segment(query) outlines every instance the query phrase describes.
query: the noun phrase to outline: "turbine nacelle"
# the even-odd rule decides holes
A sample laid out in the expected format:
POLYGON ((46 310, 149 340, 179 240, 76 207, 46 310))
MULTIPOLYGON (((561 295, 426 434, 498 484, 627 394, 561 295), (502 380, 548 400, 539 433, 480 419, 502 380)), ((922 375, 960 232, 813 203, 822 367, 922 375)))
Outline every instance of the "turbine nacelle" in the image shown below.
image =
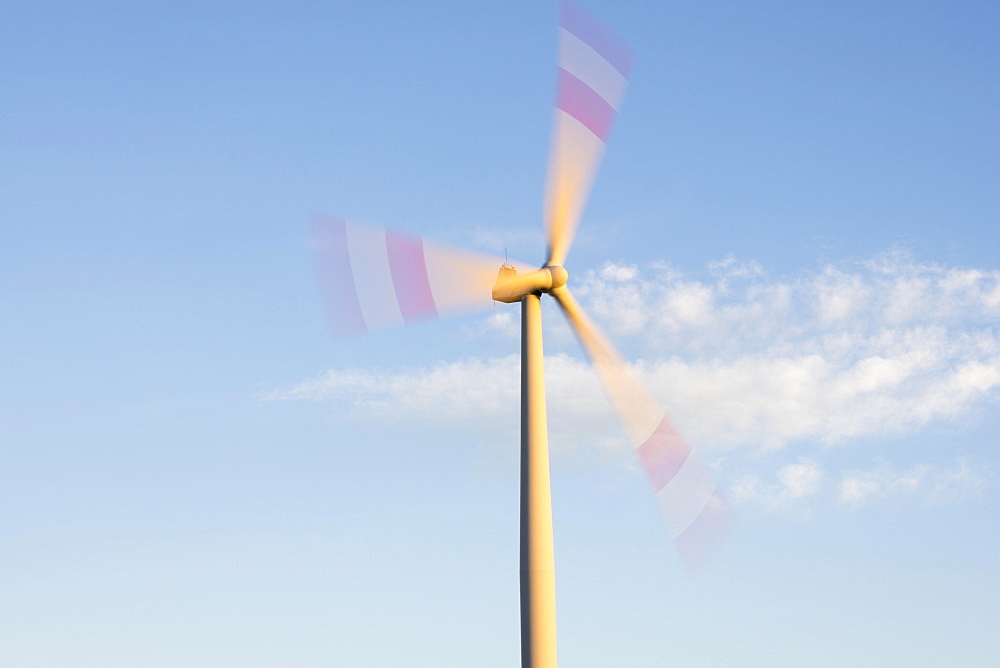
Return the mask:
POLYGON ((550 265, 531 272, 519 275, 512 266, 505 264, 500 267, 495 285, 492 290, 492 296, 493 300, 506 303, 513 303, 520 302, 522 298, 530 294, 549 292, 564 286, 568 277, 568 273, 562 266, 550 265))

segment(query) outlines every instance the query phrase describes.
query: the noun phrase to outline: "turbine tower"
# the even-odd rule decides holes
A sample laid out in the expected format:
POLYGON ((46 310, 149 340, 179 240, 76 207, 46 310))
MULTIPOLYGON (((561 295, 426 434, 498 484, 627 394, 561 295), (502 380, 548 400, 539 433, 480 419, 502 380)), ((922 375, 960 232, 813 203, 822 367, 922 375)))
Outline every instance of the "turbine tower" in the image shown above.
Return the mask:
POLYGON ((716 544, 731 519, 730 507, 704 465, 678 434, 658 404, 579 305, 567 287, 568 272, 563 268, 592 182, 625 89, 632 57, 619 40, 593 16, 569 1, 560 2, 559 52, 557 97, 545 203, 545 225, 548 249, 546 261, 540 269, 452 248, 393 231, 334 218, 318 218, 313 223, 313 247, 319 283, 335 335, 344 336, 440 316, 458 310, 488 306, 492 301, 521 304, 521 362, 520 575, 522 668, 556 667, 556 617, 555 578, 540 299, 546 293, 557 301, 595 369, 617 413, 669 527, 682 561, 689 570, 697 566, 716 544))

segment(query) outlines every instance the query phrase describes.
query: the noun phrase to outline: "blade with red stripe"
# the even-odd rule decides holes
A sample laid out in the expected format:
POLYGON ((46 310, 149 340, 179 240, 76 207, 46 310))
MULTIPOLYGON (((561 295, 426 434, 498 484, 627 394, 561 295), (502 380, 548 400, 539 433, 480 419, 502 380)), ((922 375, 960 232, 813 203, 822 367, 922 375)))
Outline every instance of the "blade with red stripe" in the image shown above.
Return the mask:
POLYGON ((559 56, 557 97, 546 194, 545 217, 549 248, 547 264, 560 265, 564 263, 625 90, 632 56, 619 40, 594 17, 573 3, 564 0, 560 4, 559 56))
POLYGON ((378 226, 364 224, 333 217, 317 217, 312 221, 311 232, 317 279, 334 335, 344 337, 435 318, 454 312, 486 308, 492 305, 491 292, 503 259, 458 249, 378 226))
POLYGON ((619 416, 668 526, 682 560, 689 571, 697 568, 711 553, 726 531, 733 517, 732 510, 712 476, 696 454, 682 439, 648 390, 630 371, 611 344, 587 316, 568 290, 564 287, 551 292, 562 308, 596 370, 619 416))

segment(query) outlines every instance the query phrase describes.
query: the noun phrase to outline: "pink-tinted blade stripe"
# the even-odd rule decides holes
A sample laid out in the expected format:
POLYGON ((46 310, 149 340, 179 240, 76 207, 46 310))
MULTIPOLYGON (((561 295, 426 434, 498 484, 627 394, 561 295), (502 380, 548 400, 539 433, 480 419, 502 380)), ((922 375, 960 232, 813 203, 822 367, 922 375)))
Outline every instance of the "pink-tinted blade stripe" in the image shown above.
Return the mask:
POLYGON ((385 236, 389 266, 396 295, 403 318, 407 322, 419 319, 433 318, 437 316, 437 311, 429 283, 422 240, 415 237, 411 237, 387 230, 385 236))
POLYGON ((367 332, 352 272, 346 230, 346 223, 343 219, 328 217, 314 218, 311 224, 316 272, 317 279, 329 320, 335 336, 344 337, 367 332))
POLYGON ((625 46, 595 17, 574 3, 564 0, 560 4, 560 26, 572 33, 588 44, 603 57, 625 77, 628 77, 631 66, 632 58, 631 54, 625 46))
POLYGON ((627 82, 625 78, 587 44, 568 31, 561 29, 558 66, 574 75, 589 86, 616 110, 622 99, 627 82))
POLYGON ((706 562, 711 555, 715 553, 717 547, 735 520, 735 514, 727 501, 720 491, 716 490, 706 506, 690 525, 675 538, 675 544, 685 568, 690 572, 695 571, 706 562))
POLYGON ((606 142, 613 122, 616 115, 616 110, 586 84, 572 74, 560 67, 558 82, 558 97, 557 104, 558 108, 572 116, 597 136, 601 141, 606 142))
POLYGON ((668 419, 664 417, 650 437, 635 450, 654 494, 664 488, 676 475, 690 453, 690 449, 677 433, 668 419))

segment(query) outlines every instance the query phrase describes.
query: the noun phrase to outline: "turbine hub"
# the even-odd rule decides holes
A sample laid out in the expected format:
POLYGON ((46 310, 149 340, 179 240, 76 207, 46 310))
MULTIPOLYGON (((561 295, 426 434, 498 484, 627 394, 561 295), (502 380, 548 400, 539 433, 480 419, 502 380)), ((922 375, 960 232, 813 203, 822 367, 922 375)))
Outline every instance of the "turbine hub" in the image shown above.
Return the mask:
POLYGON ((548 269, 551 276, 551 283, 547 291, 559 288, 564 286, 568 279, 568 273, 563 266, 556 265, 548 265, 542 269, 548 269))

